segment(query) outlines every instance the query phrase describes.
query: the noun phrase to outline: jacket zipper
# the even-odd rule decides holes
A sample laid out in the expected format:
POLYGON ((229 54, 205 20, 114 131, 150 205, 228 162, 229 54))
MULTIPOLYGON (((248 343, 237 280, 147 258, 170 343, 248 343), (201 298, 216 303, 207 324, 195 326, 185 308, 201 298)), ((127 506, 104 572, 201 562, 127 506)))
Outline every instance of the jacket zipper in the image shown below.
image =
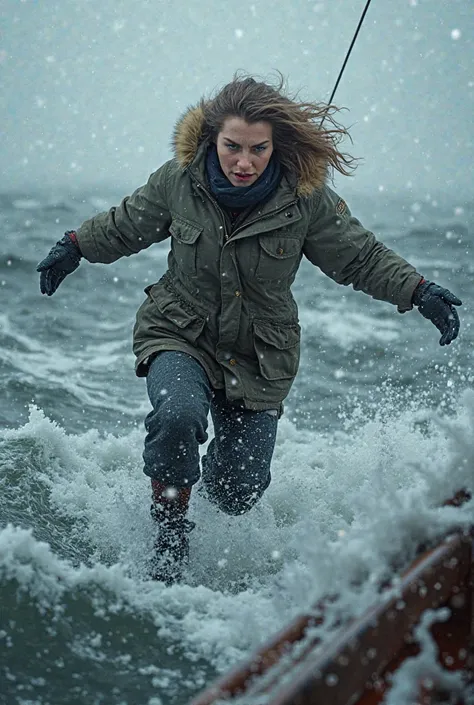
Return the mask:
POLYGON ((211 202, 215 207, 219 215, 220 215, 223 226, 224 236, 225 242, 227 242, 229 238, 229 234, 227 231, 227 227, 225 215, 218 204, 207 190, 191 172, 192 171, 188 171, 188 172, 192 179, 197 185, 199 189, 203 191, 211 202))

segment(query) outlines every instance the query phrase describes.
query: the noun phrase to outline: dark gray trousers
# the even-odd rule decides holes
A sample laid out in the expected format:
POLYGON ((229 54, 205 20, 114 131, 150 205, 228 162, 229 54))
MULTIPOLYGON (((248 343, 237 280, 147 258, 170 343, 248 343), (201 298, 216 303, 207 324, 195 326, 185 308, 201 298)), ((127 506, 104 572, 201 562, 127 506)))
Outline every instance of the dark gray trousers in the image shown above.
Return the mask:
POLYGON ((158 354, 151 363, 147 377, 147 390, 153 408, 145 420, 146 434, 144 452, 144 471, 146 475, 165 484, 179 488, 195 484, 200 478, 198 446, 207 440, 208 415, 210 410, 214 426, 215 436, 211 441, 202 463, 202 482, 209 498, 228 514, 241 514, 250 509, 260 498, 271 481, 270 464, 275 444, 277 427, 277 411, 249 411, 228 403, 223 391, 213 389, 203 368, 194 358, 182 352, 168 351, 158 354))

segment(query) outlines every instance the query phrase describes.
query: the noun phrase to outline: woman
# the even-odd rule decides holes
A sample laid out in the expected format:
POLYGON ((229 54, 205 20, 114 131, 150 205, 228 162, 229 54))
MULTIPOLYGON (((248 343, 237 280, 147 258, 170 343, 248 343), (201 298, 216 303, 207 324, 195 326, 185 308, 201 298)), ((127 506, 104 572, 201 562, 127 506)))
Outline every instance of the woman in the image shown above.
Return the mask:
POLYGON ((188 535, 191 525, 186 518, 191 489, 200 477, 198 446, 207 440, 207 417, 210 409, 216 433, 203 460, 202 483, 209 499, 230 515, 246 512, 258 501, 271 481, 270 466, 283 399, 287 396, 298 369, 300 336, 297 308, 290 289, 303 255, 332 279, 397 306, 401 314, 415 306, 441 330, 441 345, 450 344, 458 334, 459 320, 454 306, 462 302, 447 290, 424 280, 409 263, 377 241, 351 214, 345 202, 326 185, 330 168, 347 175, 353 160, 338 151, 337 144, 346 131, 334 121, 332 107, 294 101, 282 94, 282 83, 276 88, 248 77, 236 77, 214 97, 187 111, 174 129, 174 157, 150 176, 149 181, 119 205, 84 222, 77 231, 68 231, 39 265, 41 292, 51 296, 67 274, 76 269, 82 256, 91 262, 111 263, 171 237, 168 269, 159 282, 145 289, 147 297, 137 313, 133 344, 137 376, 145 376, 152 409, 145 421, 144 473, 152 479, 152 514, 159 528, 150 575, 169 583, 179 580, 188 556, 188 535))

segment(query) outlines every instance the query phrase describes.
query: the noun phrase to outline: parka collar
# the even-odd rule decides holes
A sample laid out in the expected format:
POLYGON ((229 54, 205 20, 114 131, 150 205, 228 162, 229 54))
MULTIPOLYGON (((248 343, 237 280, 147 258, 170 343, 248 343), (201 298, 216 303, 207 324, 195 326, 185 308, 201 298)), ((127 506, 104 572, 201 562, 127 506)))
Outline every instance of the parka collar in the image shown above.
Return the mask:
MULTIPOLYGON (((207 186, 207 181, 205 175, 205 155, 208 145, 203 139, 204 127, 204 114, 201 105, 199 105, 188 109, 176 124, 173 135, 173 146, 175 157, 182 168, 188 168, 200 182, 207 186)), ((283 178, 279 191, 283 188, 286 192, 285 196, 287 200, 290 191, 297 196, 307 196, 315 189, 321 189, 325 183, 328 166, 322 158, 311 178, 304 181, 296 174, 286 174, 283 178)))
MULTIPOLYGON (((294 175, 285 173, 282 178, 279 186, 271 198, 264 207, 262 212, 270 209, 281 208, 298 197, 297 188, 297 181, 294 175)), ((209 186, 206 171, 206 154, 208 147, 208 142, 202 142, 198 147, 195 156, 187 166, 183 165, 191 174, 199 185, 209 191, 209 186)))

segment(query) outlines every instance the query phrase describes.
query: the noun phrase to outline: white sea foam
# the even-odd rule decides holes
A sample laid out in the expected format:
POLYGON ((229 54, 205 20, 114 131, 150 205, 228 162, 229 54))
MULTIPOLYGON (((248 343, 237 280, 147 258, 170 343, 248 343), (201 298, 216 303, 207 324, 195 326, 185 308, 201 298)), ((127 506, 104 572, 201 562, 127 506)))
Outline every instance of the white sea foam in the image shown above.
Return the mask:
POLYGON ((311 334, 316 335, 320 344, 332 343, 346 351, 361 343, 370 342, 371 345, 385 345, 398 341, 403 333, 403 328, 405 321, 395 315, 374 319, 374 314, 378 309, 378 304, 370 300, 370 309, 365 313, 359 302, 355 304, 352 298, 342 297, 338 299, 324 300, 318 308, 300 307, 300 321, 305 338, 311 334))
POLYGON ((41 201, 33 199, 28 199, 25 198, 21 199, 14 199, 12 202, 13 207, 22 210, 33 210, 38 209, 44 206, 44 205, 41 201))
POLYGON ((3 444, 33 439, 40 450, 41 481, 49 487, 53 511, 75 522, 70 539, 74 541, 75 532, 82 531, 91 547, 90 565, 78 567, 58 558, 46 544, 37 541, 29 531, 9 526, 0 533, 0 574, 31 594, 42 607, 61 604, 66 593, 81 586, 96 586, 100 593, 100 609, 122 610, 146 614, 163 634, 178 642, 191 659, 206 658, 220 671, 232 665, 296 614, 306 611, 325 594, 339 593, 338 614, 358 614, 374 600, 378 581, 392 571, 392 565, 409 559, 418 544, 450 530, 473 523, 474 501, 461 508, 439 506, 461 486, 474 490, 472 467, 474 460, 474 392, 466 391, 459 414, 453 419, 430 417, 423 426, 411 411, 384 422, 370 422, 354 433, 321 436, 297 429, 287 418, 281 421, 273 466, 273 482, 260 505, 246 515, 232 518, 219 512, 197 493, 193 497, 190 517, 198 523, 191 537, 191 559, 186 584, 169 587, 143 580, 143 565, 153 537, 153 524, 148 514, 150 485, 141 472, 141 433, 134 431, 122 437, 102 436, 93 430, 82 435, 69 435, 37 409, 31 409, 29 422, 22 428, 1 433, 3 444))
POLYGON ((435 623, 448 621, 451 611, 447 608, 435 610, 426 610, 422 616, 420 623, 414 630, 415 639, 418 643, 421 649, 419 654, 406 660, 394 675, 391 688, 384 700, 385 705, 405 705, 410 702, 417 702, 420 690, 420 681, 429 691, 434 684, 439 688, 460 700, 465 692, 465 685, 461 673, 449 673, 438 661, 438 649, 429 629, 435 623))
POLYGON ((126 404, 120 397, 120 387, 114 395, 109 387, 104 387, 102 375, 104 370, 129 368, 132 378, 133 374, 132 362, 129 356, 129 341, 122 323, 119 328, 108 323, 102 328, 124 334, 115 340, 107 341, 91 341, 79 351, 70 351, 67 346, 50 343, 46 348, 41 340, 24 334, 6 314, 0 314, 0 333, 9 338, 9 343, 0 350, 0 359, 21 373, 22 379, 33 386, 59 390, 61 394, 68 393, 84 408, 94 408, 111 410, 124 415, 134 417, 146 414, 148 410, 148 402, 144 399, 141 387, 131 387, 127 395, 126 404), (137 398, 131 397, 134 389, 137 398))

